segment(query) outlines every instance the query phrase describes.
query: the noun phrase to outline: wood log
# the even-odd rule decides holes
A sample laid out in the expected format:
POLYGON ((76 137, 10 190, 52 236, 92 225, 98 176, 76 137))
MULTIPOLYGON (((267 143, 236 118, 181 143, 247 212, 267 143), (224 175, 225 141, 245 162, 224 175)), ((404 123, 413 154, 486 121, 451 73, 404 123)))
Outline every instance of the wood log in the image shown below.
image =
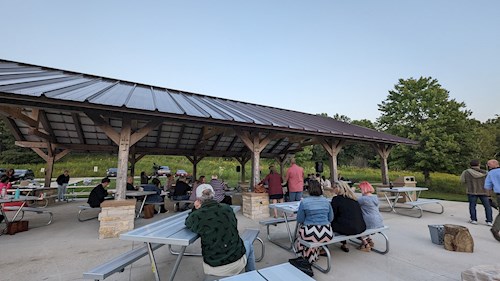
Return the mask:
POLYGON ((444 226, 444 248, 447 250, 461 252, 473 252, 474 242, 472 237, 467 227, 462 226, 458 225, 446 224, 444 226))

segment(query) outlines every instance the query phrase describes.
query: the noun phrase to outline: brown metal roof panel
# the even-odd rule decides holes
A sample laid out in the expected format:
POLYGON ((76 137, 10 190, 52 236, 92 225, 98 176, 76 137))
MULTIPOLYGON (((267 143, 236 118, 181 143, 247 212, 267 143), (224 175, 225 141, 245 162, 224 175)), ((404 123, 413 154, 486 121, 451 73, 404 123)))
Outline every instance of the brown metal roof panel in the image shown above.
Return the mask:
POLYGON ((131 108, 142 109, 150 111, 155 111, 156 109, 152 91, 150 87, 140 86, 138 86, 131 92, 130 96, 125 105, 127 108, 131 108))
POLYGON ((187 93, 181 93, 170 91, 169 92, 172 98, 185 114, 188 115, 198 117, 210 118, 211 116, 198 106, 191 103, 189 101, 186 97, 187 93))
POLYGON ((215 119, 232 121, 234 120, 231 116, 220 110, 216 107, 207 102, 207 97, 202 98, 198 96, 190 95, 185 95, 185 98, 189 100, 192 104, 197 106, 210 115, 211 118, 215 119))
POLYGON ((266 116, 273 126, 289 128, 304 130, 304 124, 302 124, 293 118, 289 118, 286 114, 286 110, 249 104, 248 106, 254 113, 262 116, 266 116))
POLYGON ((272 125, 272 123, 268 122, 266 118, 255 113, 248 105, 248 104, 228 100, 227 102, 232 108, 234 110, 239 113, 244 114, 250 118, 254 124, 265 125, 272 125))
POLYGON ((155 97, 156 103, 156 109, 160 112, 176 114, 184 114, 184 113, 171 96, 168 91, 161 89, 154 88, 153 93, 155 97))
POLYGON ((239 112, 233 109, 230 104, 227 101, 215 98, 208 98, 207 97, 206 102, 212 104, 212 105, 217 107, 226 114, 230 116, 234 121, 239 122, 249 123, 253 123, 253 119, 251 118, 247 115, 242 112, 239 112))

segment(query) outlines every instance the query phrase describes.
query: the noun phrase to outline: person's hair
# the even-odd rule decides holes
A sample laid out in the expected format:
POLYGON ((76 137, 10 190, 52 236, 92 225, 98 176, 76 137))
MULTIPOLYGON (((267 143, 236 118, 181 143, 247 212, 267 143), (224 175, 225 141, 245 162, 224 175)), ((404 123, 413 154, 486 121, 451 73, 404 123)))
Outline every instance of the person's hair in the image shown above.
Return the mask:
POLYGON ((142 171, 140 174, 141 176, 146 175, 145 171, 142 171))
POLYGON ((295 158, 291 158, 290 160, 290 164, 296 164, 296 162, 295 158))
POLYGON ((324 180, 326 180, 326 177, 324 176, 320 177, 324 180))
POLYGON ((65 168, 64 173, 68 172, 69 174, 69 170, 67 168, 66 170, 65 168))
POLYGON ((198 181, 201 182, 205 179, 205 176, 203 175, 199 177, 198 181))
POLYGON ((178 179, 178 181, 186 182, 186 177, 182 176, 181 175, 178 179))
POLYGON ((8 181, 8 176, 5 174, 0 177, 0 182, 3 183, 7 183, 8 181))
POLYGON ((161 181, 159 179, 155 178, 152 179, 152 185, 153 183, 156 187, 157 186, 161 185, 161 181))
POLYGON ((106 177, 102 179, 101 182, 102 183, 107 183, 105 182, 109 183, 110 181, 111 180, 107 177, 106 177))
POLYGON ((202 196, 197 199, 200 199, 202 203, 203 202, 209 200, 213 200, 214 198, 214 193, 211 189, 207 189, 202 192, 202 196))
POLYGON ((488 167, 492 168, 492 169, 500 167, 499 166, 499 164, 498 160, 494 159, 491 159, 490 161, 489 159, 487 163, 488 167))
POLYGON ((212 175, 211 178, 212 180, 217 179, 218 179, 218 175, 212 175))
POLYGON ((479 160, 475 159, 470 161, 470 166, 472 167, 476 167, 480 165, 480 164, 479 160))
POLYGON ((362 193, 372 193, 374 192, 374 188, 373 187, 370 183, 366 181, 362 181, 359 185, 359 187, 362 193))
POLYGON ((310 196, 321 196, 323 193, 319 182, 315 180, 309 182, 308 189, 310 196))
POLYGON ((354 200, 357 201, 357 197, 356 196, 347 183, 343 181, 335 181, 334 186, 338 189, 337 194, 337 195, 346 197, 354 200))

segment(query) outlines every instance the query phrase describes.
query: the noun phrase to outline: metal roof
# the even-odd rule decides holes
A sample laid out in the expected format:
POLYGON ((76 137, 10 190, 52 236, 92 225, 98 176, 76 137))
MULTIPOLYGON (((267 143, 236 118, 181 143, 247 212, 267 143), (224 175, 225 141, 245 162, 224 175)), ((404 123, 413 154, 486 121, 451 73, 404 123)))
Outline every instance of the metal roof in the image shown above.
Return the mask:
MULTIPOLYGON (((332 118, 204 95, 91 75, 4 60, 0 60, 0 106, 17 107, 28 117, 43 109, 43 116, 50 125, 39 128, 52 137, 55 143, 65 144, 112 145, 108 138, 89 116, 89 112, 95 112, 107 120, 112 127, 119 132, 124 114, 139 120, 135 125, 135 129, 141 128, 152 118, 161 118, 162 124, 138 142, 137 147, 148 148, 150 153, 161 153, 153 148, 168 149, 172 152, 181 151, 180 155, 196 150, 223 151, 230 155, 244 151, 244 145, 236 136, 235 129, 256 130, 266 135, 272 132, 281 134, 262 151, 269 156, 300 148, 300 144, 290 140, 295 136, 300 136, 304 140, 316 137, 337 138, 355 141, 390 144, 416 144, 415 141, 339 121, 332 118), (207 127, 212 128, 224 128, 221 132, 203 141, 203 133, 207 127)), ((12 120, 11 124, 13 129, 18 131, 18 139, 29 141, 41 141, 41 134, 33 134, 34 125, 14 116, 4 109, 0 108, 0 113, 12 120)))

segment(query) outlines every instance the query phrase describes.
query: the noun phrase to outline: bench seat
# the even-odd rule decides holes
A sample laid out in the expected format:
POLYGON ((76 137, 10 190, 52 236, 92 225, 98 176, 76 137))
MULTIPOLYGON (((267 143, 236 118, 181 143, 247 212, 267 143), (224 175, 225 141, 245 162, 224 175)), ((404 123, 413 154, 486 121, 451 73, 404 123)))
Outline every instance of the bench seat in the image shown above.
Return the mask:
POLYGON ((444 207, 440 202, 439 200, 433 199, 423 199, 419 198, 418 200, 414 201, 408 201, 403 204, 407 205, 412 207, 410 209, 418 208, 419 212, 418 218, 422 217, 424 211, 432 213, 440 214, 444 213, 444 207), (429 204, 436 204, 440 206, 442 210, 439 211, 425 210, 420 206, 427 205, 429 204))
MULTIPOLYGON (((142 246, 134 249, 120 255, 115 258, 92 269, 88 271, 83 274, 83 278, 88 279, 99 280, 103 280, 117 272, 123 272, 124 268, 129 265, 142 258, 143 257, 148 255, 148 251, 146 243, 142 246)), ((155 250, 163 246, 165 244, 156 244, 152 243, 151 246, 153 250, 155 250)))
POLYGON ((325 273, 329 272, 331 268, 331 256, 329 251, 327 245, 344 241, 349 241, 355 244, 360 245, 361 243, 353 239, 364 237, 371 235, 380 234, 385 240, 385 250, 380 250, 372 248, 373 251, 381 254, 385 254, 389 252, 389 240, 387 236, 383 232, 389 229, 388 225, 383 227, 374 229, 368 229, 361 233, 353 235, 344 235, 336 233, 334 237, 330 241, 321 243, 314 243, 300 239, 299 238, 299 242, 306 247, 311 248, 323 248, 327 255, 327 268, 322 268, 316 263, 313 264, 313 266, 322 272, 325 273))
MULTIPOLYGON (((278 246, 286 250, 291 250, 294 248, 291 246, 287 246, 280 243, 279 243, 271 238, 270 233, 270 227, 271 225, 276 226, 282 223, 286 223, 285 219, 284 217, 281 217, 277 218, 273 218, 259 221, 259 224, 262 225, 266 226, 267 237, 268 241, 269 241, 278 246)), ((287 217, 287 221, 289 222, 296 221, 296 216, 292 216, 294 217, 287 217)))
POLYGON ((260 230, 258 229, 245 229, 243 233, 240 236, 243 241, 248 241, 253 243, 256 239, 261 245, 261 256, 255 259, 258 263, 259 262, 263 259, 265 252, 265 247, 263 242, 261 238, 257 237, 260 232, 260 230))
MULTIPOLYGON (((33 212, 39 214, 48 214, 49 216, 49 221, 45 224, 50 225, 53 219, 53 213, 50 211, 43 208, 33 207, 23 207, 21 210, 21 218, 18 220, 22 220, 25 212, 33 212)), ((9 211, 17 211, 22 207, 16 206, 4 206, 4 210, 9 211)))
POLYGON ((81 217, 82 214, 85 210, 98 209, 100 213, 101 209, 102 208, 98 207, 94 208, 87 205, 80 205, 79 207, 78 205, 79 211, 77 217, 78 221, 82 222, 98 218, 98 214, 97 216, 93 216, 89 218, 83 219, 81 217))

